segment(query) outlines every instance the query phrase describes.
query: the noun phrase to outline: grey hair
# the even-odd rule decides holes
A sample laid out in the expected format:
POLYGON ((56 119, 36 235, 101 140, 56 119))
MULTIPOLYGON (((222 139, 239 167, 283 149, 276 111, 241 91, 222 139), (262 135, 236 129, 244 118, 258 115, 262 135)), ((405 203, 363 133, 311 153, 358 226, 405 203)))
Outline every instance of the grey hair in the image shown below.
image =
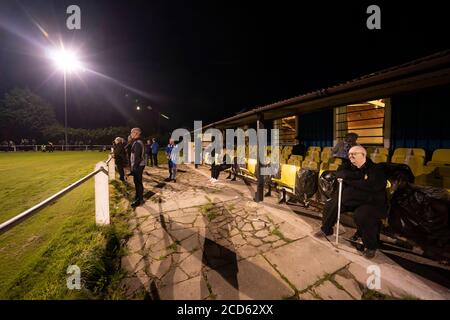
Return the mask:
POLYGON ((352 150, 355 151, 362 152, 366 158, 367 154, 367 152, 365 148, 359 145, 356 146, 354 146, 349 150, 349 154, 352 150))

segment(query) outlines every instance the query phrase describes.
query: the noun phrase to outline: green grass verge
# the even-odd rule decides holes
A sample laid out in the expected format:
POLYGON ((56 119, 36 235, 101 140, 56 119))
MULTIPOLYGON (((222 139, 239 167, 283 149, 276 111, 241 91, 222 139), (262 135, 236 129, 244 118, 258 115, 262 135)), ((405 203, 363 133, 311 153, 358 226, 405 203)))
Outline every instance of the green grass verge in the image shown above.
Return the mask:
MULTIPOLYGON (((94 185, 93 179, 65 195, 53 204, 4 233, 0 237, 0 299, 118 299, 123 297, 119 287, 120 280, 123 276, 120 271, 120 257, 122 253, 122 245, 129 234, 126 222, 127 214, 127 204, 122 201, 124 195, 127 191, 125 186, 114 182, 110 187, 111 219, 112 225, 105 227, 96 227, 95 222, 94 185), (69 290, 66 284, 68 275, 66 271, 69 265, 77 265, 81 271, 82 290, 69 290)), ((58 153, 49 154, 33 153, 1 154, 0 159, 0 171, 10 169, 18 176, 14 194, 14 201, 9 201, 9 205, 16 204, 22 207, 19 212, 35 204, 25 200, 29 188, 38 199, 38 179, 42 191, 48 195, 71 183, 92 170, 96 162, 106 159, 106 154, 97 152, 76 152, 58 153), (63 163, 66 172, 53 163, 63 163), (26 178, 31 182, 29 187, 20 179, 26 178), (36 170, 40 178, 33 176, 36 170), (47 177, 43 174, 47 167, 47 177), (53 164, 46 163, 51 160, 53 164)), ((2 202, 2 213, 15 211, 2 202)), ((4 188, 8 187, 8 181, 2 181, 0 186, 4 188)), ((9 183, 16 179, 9 178, 9 183)))

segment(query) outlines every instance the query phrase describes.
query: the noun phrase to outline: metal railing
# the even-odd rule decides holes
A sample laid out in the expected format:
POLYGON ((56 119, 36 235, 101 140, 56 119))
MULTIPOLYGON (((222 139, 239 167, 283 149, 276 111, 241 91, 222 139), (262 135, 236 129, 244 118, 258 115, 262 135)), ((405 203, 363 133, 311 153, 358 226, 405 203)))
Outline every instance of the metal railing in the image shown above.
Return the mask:
POLYGON ((43 209, 64 195, 82 184, 91 178, 95 176, 95 194, 96 216, 96 223, 99 225, 109 224, 109 189, 108 185, 109 179, 114 179, 115 175, 115 171, 114 167, 115 165, 113 157, 110 155, 106 162, 100 162, 96 164, 94 171, 51 196, 29 209, 0 224, 0 233, 2 233, 16 225, 37 212, 43 209), (99 173, 103 173, 103 175, 98 175, 99 173))

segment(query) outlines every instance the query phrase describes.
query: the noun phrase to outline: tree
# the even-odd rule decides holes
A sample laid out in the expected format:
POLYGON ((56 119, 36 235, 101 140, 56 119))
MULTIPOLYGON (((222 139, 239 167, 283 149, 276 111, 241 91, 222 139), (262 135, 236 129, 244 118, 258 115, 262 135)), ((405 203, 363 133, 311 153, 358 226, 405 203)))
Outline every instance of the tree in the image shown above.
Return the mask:
POLYGON ((43 139, 43 133, 47 128, 58 124, 55 115, 54 111, 50 105, 40 97, 27 89, 16 88, 5 94, 5 98, 0 104, 0 112, 1 116, 0 127, 1 138, 17 140, 24 137, 31 137, 39 139, 43 139))

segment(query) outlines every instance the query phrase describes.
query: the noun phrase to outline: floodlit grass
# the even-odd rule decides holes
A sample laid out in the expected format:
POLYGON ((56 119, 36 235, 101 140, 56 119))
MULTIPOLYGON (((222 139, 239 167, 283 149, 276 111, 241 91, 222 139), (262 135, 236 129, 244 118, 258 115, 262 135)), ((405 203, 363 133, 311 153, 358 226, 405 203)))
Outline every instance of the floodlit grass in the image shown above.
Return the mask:
POLYGON ((107 153, 95 151, 89 151, 85 152, 56 152, 52 153, 32 152, 0 152, 0 175, 2 178, 0 181, 0 222, 3 222, 25 210, 33 206, 92 171, 96 163, 107 159, 107 153))
MULTIPOLYGON (((125 222, 126 211, 120 201, 123 197, 124 188, 114 183, 110 188, 112 226, 99 228, 95 226, 94 180, 89 181, 70 192, 48 207, 0 235, 0 299, 62 299, 85 298, 121 298, 119 293, 110 291, 110 285, 118 282, 120 275, 118 266, 122 241, 128 234, 125 222), (78 265, 81 270, 82 290, 68 290, 66 284, 67 275, 66 270, 69 265, 78 265)), ((98 161, 106 160, 108 154, 100 152, 71 152, 39 153, 26 152, 22 153, 0 153, 0 173, 3 178, 0 182, 0 221, 4 221, 28 208, 92 171, 98 161)))

